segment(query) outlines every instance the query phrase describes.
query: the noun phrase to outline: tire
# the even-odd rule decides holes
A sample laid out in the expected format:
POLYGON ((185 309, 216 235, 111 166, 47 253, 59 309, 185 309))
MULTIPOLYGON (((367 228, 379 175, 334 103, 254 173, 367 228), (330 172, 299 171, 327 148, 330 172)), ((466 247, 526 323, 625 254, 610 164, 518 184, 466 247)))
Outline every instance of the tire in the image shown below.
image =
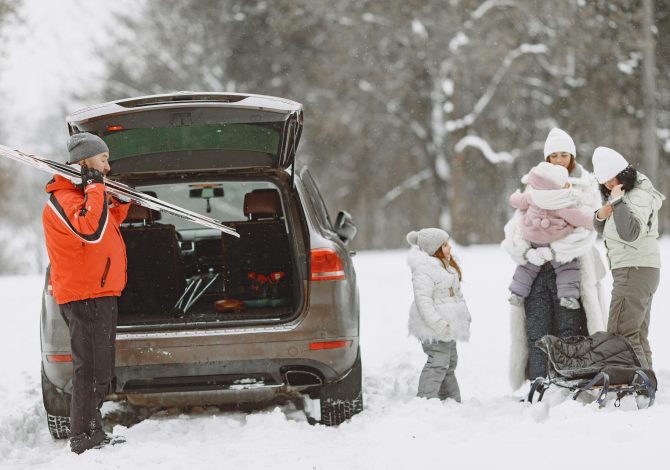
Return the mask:
POLYGON ((70 437, 70 409, 71 395, 66 393, 59 389, 49 381, 44 371, 44 367, 42 365, 41 373, 41 377, 43 400, 44 407, 47 415, 47 424, 49 431, 53 438, 58 439, 65 439, 70 437))
POLYGON ((321 418, 320 423, 329 426, 336 426, 349 419, 363 410, 362 381, 362 366, 360 353, 360 349, 357 358, 351 370, 345 378, 338 382, 328 384, 321 389, 319 396, 320 400, 321 418))

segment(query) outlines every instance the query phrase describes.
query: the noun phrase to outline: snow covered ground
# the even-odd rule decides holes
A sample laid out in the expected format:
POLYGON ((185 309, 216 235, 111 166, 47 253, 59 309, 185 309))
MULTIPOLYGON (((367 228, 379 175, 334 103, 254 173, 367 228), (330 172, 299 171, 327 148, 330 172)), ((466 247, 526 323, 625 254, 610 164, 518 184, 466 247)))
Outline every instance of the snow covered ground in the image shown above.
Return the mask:
MULTIPOLYGON (((249 412, 221 412, 216 408, 196 409, 185 414, 173 409, 138 418, 146 418, 134 425, 115 425, 114 432, 128 438, 124 445, 91 451, 79 456, 70 453, 66 441, 54 441, 47 432, 39 382, 39 318, 41 277, 0 277, 0 378, 0 469, 45 468, 87 469, 91 468, 192 469, 226 468, 262 469, 503 468, 524 469, 578 467, 620 468, 659 465, 670 460, 665 431, 670 418, 670 320, 667 313, 670 302, 666 270, 661 277, 661 287, 655 298, 650 338, 659 380, 657 403, 648 410, 635 410, 632 401, 598 410, 595 405, 568 400, 562 393, 548 393, 542 403, 530 405, 518 401, 528 388, 513 393, 507 384, 508 318, 506 288, 514 265, 496 245, 456 249, 464 264, 464 291, 473 316, 472 342, 459 346, 460 362, 457 371, 464 402, 460 404, 414 398, 418 377, 425 357, 418 343, 406 336, 407 311, 412 295, 404 251, 362 252, 355 258, 361 293, 365 412, 337 428, 309 425, 303 414, 290 404, 249 412)), ((664 266, 670 266, 670 239, 663 240, 664 266)), ((105 404, 108 415, 124 411, 120 404, 105 404)))

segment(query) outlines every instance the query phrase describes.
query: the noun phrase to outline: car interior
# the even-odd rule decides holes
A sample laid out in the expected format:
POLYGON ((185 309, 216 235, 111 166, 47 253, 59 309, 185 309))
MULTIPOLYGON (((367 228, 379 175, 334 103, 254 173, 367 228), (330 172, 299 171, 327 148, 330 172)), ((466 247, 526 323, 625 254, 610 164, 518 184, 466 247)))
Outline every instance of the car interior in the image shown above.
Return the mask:
POLYGON ((262 323, 283 321, 294 314, 297 283, 288 228, 278 188, 269 181, 245 181, 223 182, 189 182, 140 187, 142 191, 163 200, 215 218, 239 232, 240 238, 202 227, 185 220, 133 204, 121 226, 127 254, 127 285, 119 300, 119 327, 167 327, 174 326, 213 327, 221 324, 258 322, 262 323))

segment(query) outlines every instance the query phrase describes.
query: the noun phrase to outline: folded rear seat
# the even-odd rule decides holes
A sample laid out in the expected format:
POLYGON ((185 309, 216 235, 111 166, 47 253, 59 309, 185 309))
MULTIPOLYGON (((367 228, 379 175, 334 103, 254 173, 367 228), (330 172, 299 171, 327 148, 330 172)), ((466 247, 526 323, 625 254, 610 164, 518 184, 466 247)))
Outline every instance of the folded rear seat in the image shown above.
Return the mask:
POLYGON ((292 295, 292 266, 288 236, 278 191, 274 189, 258 189, 244 195, 244 215, 250 220, 239 222, 226 222, 226 224, 236 229, 241 237, 222 236, 224 265, 223 275, 227 298, 240 300, 259 299, 260 292, 253 290, 253 282, 249 277, 250 273, 268 276, 273 273, 283 273, 284 277, 274 286, 274 292, 267 292, 262 298, 284 299, 288 302, 292 295))
POLYGON ((148 313, 160 313, 169 312, 183 292, 185 287, 184 270, 174 225, 154 223, 160 219, 160 212, 133 204, 121 228, 121 232, 125 242, 128 263, 127 272, 127 285, 119 300, 119 314, 148 313))

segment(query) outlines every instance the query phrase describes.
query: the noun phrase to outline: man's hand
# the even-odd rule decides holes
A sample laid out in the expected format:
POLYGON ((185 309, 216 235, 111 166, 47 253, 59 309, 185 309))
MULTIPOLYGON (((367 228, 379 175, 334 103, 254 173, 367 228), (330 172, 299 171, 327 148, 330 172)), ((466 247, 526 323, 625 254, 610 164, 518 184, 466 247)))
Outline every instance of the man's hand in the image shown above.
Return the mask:
POLYGON ((621 184, 614 186, 611 191, 611 195, 612 199, 615 199, 619 197, 623 196, 624 192, 625 192, 622 187, 624 185, 621 184))
POLYGON ((603 220, 607 219, 608 218, 612 215, 613 211, 613 207, 609 204, 606 204, 600 208, 596 214, 598 219, 603 220))
POLYGON ((103 183, 103 173, 99 170, 94 168, 90 168, 87 166, 82 166, 81 169, 82 180, 82 184, 85 186, 95 183, 103 183))

